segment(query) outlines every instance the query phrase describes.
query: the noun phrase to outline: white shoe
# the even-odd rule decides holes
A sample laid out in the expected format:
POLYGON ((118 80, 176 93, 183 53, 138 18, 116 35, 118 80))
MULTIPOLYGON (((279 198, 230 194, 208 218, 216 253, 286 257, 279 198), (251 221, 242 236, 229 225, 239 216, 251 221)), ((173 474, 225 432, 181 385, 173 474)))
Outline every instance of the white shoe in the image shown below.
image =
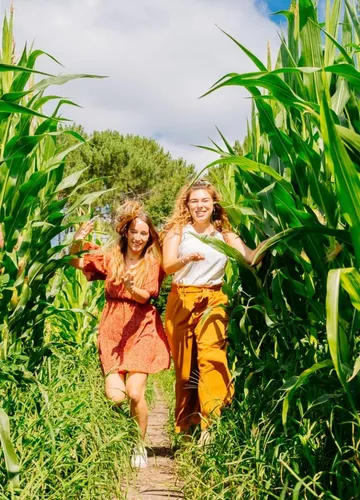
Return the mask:
POLYGON ((135 468, 146 468, 147 466, 147 450, 143 447, 135 447, 133 450, 131 458, 131 466, 135 468))

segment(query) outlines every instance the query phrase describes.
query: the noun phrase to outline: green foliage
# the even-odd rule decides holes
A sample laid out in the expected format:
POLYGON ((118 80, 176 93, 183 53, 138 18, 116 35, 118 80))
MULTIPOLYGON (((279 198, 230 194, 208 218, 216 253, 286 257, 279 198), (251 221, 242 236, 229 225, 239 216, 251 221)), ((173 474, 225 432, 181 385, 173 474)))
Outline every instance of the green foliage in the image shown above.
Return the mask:
POLYGON ((165 317, 165 312, 167 300, 168 295, 171 289, 172 277, 170 276, 165 276, 162 285, 160 289, 159 297, 156 299, 152 301, 154 305, 157 309, 162 318, 162 319, 164 323, 165 317))
MULTIPOLYGON (((220 498, 264 498, 270 492, 278 498, 312 498, 317 495, 332 498, 356 498, 360 479, 359 462, 359 334, 360 330, 358 276, 360 231, 359 227, 360 167, 359 147, 360 131, 358 89, 358 21, 349 2, 327 1, 325 28, 320 27, 314 3, 309 0, 292 0, 289 11, 284 12, 288 20, 288 35, 282 41, 275 69, 267 68, 239 43, 239 48, 247 53, 257 67, 256 71, 246 74, 230 73, 218 81, 208 93, 230 86, 244 86, 253 98, 253 113, 246 140, 232 148, 220 133, 224 146, 209 147, 221 157, 210 165, 212 177, 220 188, 231 223, 250 248, 268 237, 268 242, 260 251, 268 253, 255 274, 224 244, 222 250, 231 257, 225 289, 230 298, 229 352, 235 380, 241 420, 249 420, 253 429, 271 429, 271 438, 277 454, 261 452, 256 456, 264 465, 262 486, 258 488, 256 470, 247 469, 256 490, 242 489, 236 485, 245 481, 246 466, 238 461, 239 472, 226 474, 236 487, 229 496, 220 496, 220 487, 216 486, 220 498), (340 279, 346 293, 340 290, 340 279)), ((241 455, 252 440, 249 435, 238 435, 238 451, 241 455)), ((224 477, 234 455, 230 454, 219 476, 224 477)), ((208 474, 212 472, 209 456, 203 460, 208 474)), ((229 483, 217 477, 213 486, 229 483)), ((259 437, 255 447, 263 446, 259 437)))
POLYGON ((0 408, 0 442, 3 450, 6 470, 11 484, 15 488, 19 488, 19 469, 18 460, 10 438, 10 427, 9 420, 8 416, 3 409, 0 408))
MULTIPOLYGON (((196 442, 185 443, 175 457, 179 471, 185 482, 184 487, 185 498, 200 498, 206 500, 229 500, 240 498, 245 500, 286 499, 304 499, 323 498, 336 500, 357 499, 360 486, 360 479, 354 459, 354 448, 349 438, 349 445, 339 451, 343 438, 340 422, 347 418, 347 413, 341 405, 344 401, 339 394, 336 399, 329 396, 313 403, 322 409, 322 414, 331 413, 329 421, 324 418, 315 419, 311 412, 304 412, 296 433, 282 434, 277 431, 282 422, 276 394, 269 379, 267 386, 254 383, 248 397, 234 403, 232 408, 224 410, 222 417, 212 428, 210 444, 200 448, 196 442), (335 459, 341 454, 343 460, 335 459)), ((316 388, 309 387, 308 399, 315 397, 316 388)))
POLYGON ((77 207, 93 203, 101 192, 84 195, 71 205, 71 198, 81 172, 64 179, 64 160, 69 152, 79 147, 84 141, 79 134, 71 130, 58 131, 59 111, 65 101, 58 97, 44 95, 50 84, 61 84, 76 78, 90 77, 92 75, 74 75, 50 76, 34 85, 31 79, 36 58, 45 53, 41 51, 28 51, 26 46, 17 65, 14 62, 11 13, 10 21, 4 20, 1 62, 0 87, 2 95, 0 102, 1 111, 0 116, 0 271, 0 362, 1 380, 19 378, 28 370, 35 371, 44 355, 48 353, 51 346, 44 338, 44 322, 51 310, 45 288, 55 272, 68 262, 69 256, 59 255, 64 246, 52 246, 52 240, 80 219, 73 214, 77 207), (42 105, 52 99, 57 105, 51 116, 47 117, 40 113, 42 105), (70 149, 58 142, 61 135, 71 136, 75 142, 70 149))
POLYGON ((94 341, 94 336, 97 331, 97 327, 100 313, 104 305, 104 283, 100 281, 88 282, 82 272, 72 267, 69 267, 65 269, 57 272, 48 290, 47 296, 54 298, 52 306, 48 308, 49 314, 47 325, 47 329, 53 331, 53 337, 57 336, 59 340, 73 342, 80 345, 94 341))
MULTIPOLYGON (((76 149, 84 143, 84 139, 72 129, 59 130, 60 110, 63 104, 74 105, 70 101, 51 95, 44 95, 51 85, 61 85, 76 78, 94 78, 94 75, 50 75, 36 71, 35 66, 38 56, 52 57, 41 51, 24 48, 19 61, 15 61, 13 33, 13 18, 11 12, 9 21, 5 16, 3 27, 2 48, 0 58, 0 266, 0 386, 9 383, 36 382, 36 375, 42 365, 43 358, 50 353, 55 344, 50 330, 45 331, 45 318, 54 313, 53 296, 47 294, 47 286, 57 270, 68 263, 69 257, 63 254, 64 245, 53 246, 53 242, 63 231, 83 219, 74 215, 78 206, 90 206, 102 193, 89 193, 80 197, 73 204, 72 199, 81 171, 64 178, 64 161, 68 153, 76 149), (42 113, 42 105, 53 102, 55 108, 48 117, 42 113), (67 149, 59 139, 64 135, 73 137, 73 145, 67 149), (41 79, 35 85, 33 79, 35 75, 41 79)), ((4 410, 0 409, 1 420, 0 425, 1 444, 4 452, 8 476, 14 487, 19 482, 16 459, 9 437, 10 433, 9 424, 4 410)))
MULTIPOLYGON (((80 127, 78 131, 87 138, 87 143, 80 149, 69 154, 66 161, 66 170, 68 174, 80 168, 87 168, 84 176, 88 181, 101 177, 102 179, 79 190, 79 195, 94 189, 97 190, 115 188, 116 192, 103 196, 99 201, 98 210, 106 213, 114 211, 125 198, 136 198, 143 201, 155 224, 160 225, 171 212, 176 194, 190 176, 194 174, 194 165, 188 166, 183 159, 174 160, 155 140, 133 135, 122 135, 116 131, 107 130, 101 132, 95 131, 89 139, 80 127)), ((71 146, 75 140, 70 136, 65 136, 63 140, 66 146, 71 146)))
POLYGON ((55 500, 69 499, 69 500, 113 498, 126 499, 126 490, 132 475, 129 462, 132 447, 138 438, 137 427, 129 415, 129 408, 125 403, 121 409, 112 406, 105 398, 103 377, 99 368, 98 356, 94 344, 86 349, 78 346, 54 351, 35 383, 19 385, 9 382, 0 387, 0 399, 10 417, 13 429, 12 439, 21 464, 19 489, 8 487, 4 465, 0 462, 0 499, 42 500, 45 498, 55 500))

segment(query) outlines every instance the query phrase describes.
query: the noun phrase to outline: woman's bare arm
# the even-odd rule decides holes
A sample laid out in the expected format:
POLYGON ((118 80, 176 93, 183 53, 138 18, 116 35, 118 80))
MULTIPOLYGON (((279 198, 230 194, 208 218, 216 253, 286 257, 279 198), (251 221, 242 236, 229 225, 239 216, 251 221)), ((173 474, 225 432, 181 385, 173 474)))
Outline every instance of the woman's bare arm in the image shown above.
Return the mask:
POLYGON ((267 240, 262 241, 253 251, 248 247, 245 244, 241 239, 236 233, 226 233, 226 242, 231 246, 240 252, 245 259, 248 264, 253 266, 258 264, 265 257, 265 253, 261 254, 254 263, 254 258, 260 248, 264 245, 267 240))
POLYGON ((165 237, 163 244, 163 266, 164 270, 167 274, 171 274, 175 273, 181 269, 190 262, 196 262, 194 261, 204 260, 204 256, 200 252, 195 252, 187 255, 181 258, 178 257, 178 251, 181 240, 181 234, 174 231, 169 231, 165 237))
MULTIPOLYGON (((92 231, 94 226, 93 221, 88 221, 81 225, 81 227, 75 232, 74 236, 73 241, 70 247, 70 255, 75 254, 81 251, 84 238, 92 231)), ((69 261, 69 264, 78 269, 83 270, 84 260, 81 256, 80 258, 75 258, 69 261)))

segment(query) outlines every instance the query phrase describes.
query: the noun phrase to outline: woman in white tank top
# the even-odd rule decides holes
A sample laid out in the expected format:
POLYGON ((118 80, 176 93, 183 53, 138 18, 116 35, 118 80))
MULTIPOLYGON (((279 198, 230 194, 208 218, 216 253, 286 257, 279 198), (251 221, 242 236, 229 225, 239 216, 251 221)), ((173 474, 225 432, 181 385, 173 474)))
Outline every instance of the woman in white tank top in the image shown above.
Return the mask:
POLYGON ((227 316, 223 306, 227 304, 227 298, 221 290, 227 259, 224 255, 198 239, 195 235, 208 235, 223 241, 240 251, 249 264, 253 264, 254 257, 260 246, 254 250, 249 249, 237 235, 232 232, 225 212, 219 203, 219 196, 214 186, 206 181, 200 180, 189 187, 184 188, 177 200, 173 214, 164 231, 163 246, 163 268, 169 274, 174 274, 173 284, 167 303, 165 324, 175 366, 176 382, 175 431, 189 433, 192 426, 200 423, 202 429, 200 440, 204 443, 208 436, 207 428, 213 419, 219 416, 222 407, 231 401, 233 394, 233 388, 226 355, 226 336, 227 316))

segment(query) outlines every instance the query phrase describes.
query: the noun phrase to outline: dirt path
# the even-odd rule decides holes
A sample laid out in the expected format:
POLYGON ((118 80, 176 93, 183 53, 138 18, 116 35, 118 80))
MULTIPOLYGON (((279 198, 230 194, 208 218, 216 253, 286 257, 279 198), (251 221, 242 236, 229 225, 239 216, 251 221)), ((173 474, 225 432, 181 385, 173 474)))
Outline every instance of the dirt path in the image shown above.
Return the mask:
POLYGON ((170 442, 167 433, 168 408, 159 389, 155 386, 156 400, 155 405, 149 414, 148 435, 148 464, 147 468, 139 470, 135 483, 131 487, 127 496, 127 500, 138 500, 142 499, 147 500, 180 499, 184 498, 181 488, 181 484, 176 476, 172 452, 170 448, 170 442))

